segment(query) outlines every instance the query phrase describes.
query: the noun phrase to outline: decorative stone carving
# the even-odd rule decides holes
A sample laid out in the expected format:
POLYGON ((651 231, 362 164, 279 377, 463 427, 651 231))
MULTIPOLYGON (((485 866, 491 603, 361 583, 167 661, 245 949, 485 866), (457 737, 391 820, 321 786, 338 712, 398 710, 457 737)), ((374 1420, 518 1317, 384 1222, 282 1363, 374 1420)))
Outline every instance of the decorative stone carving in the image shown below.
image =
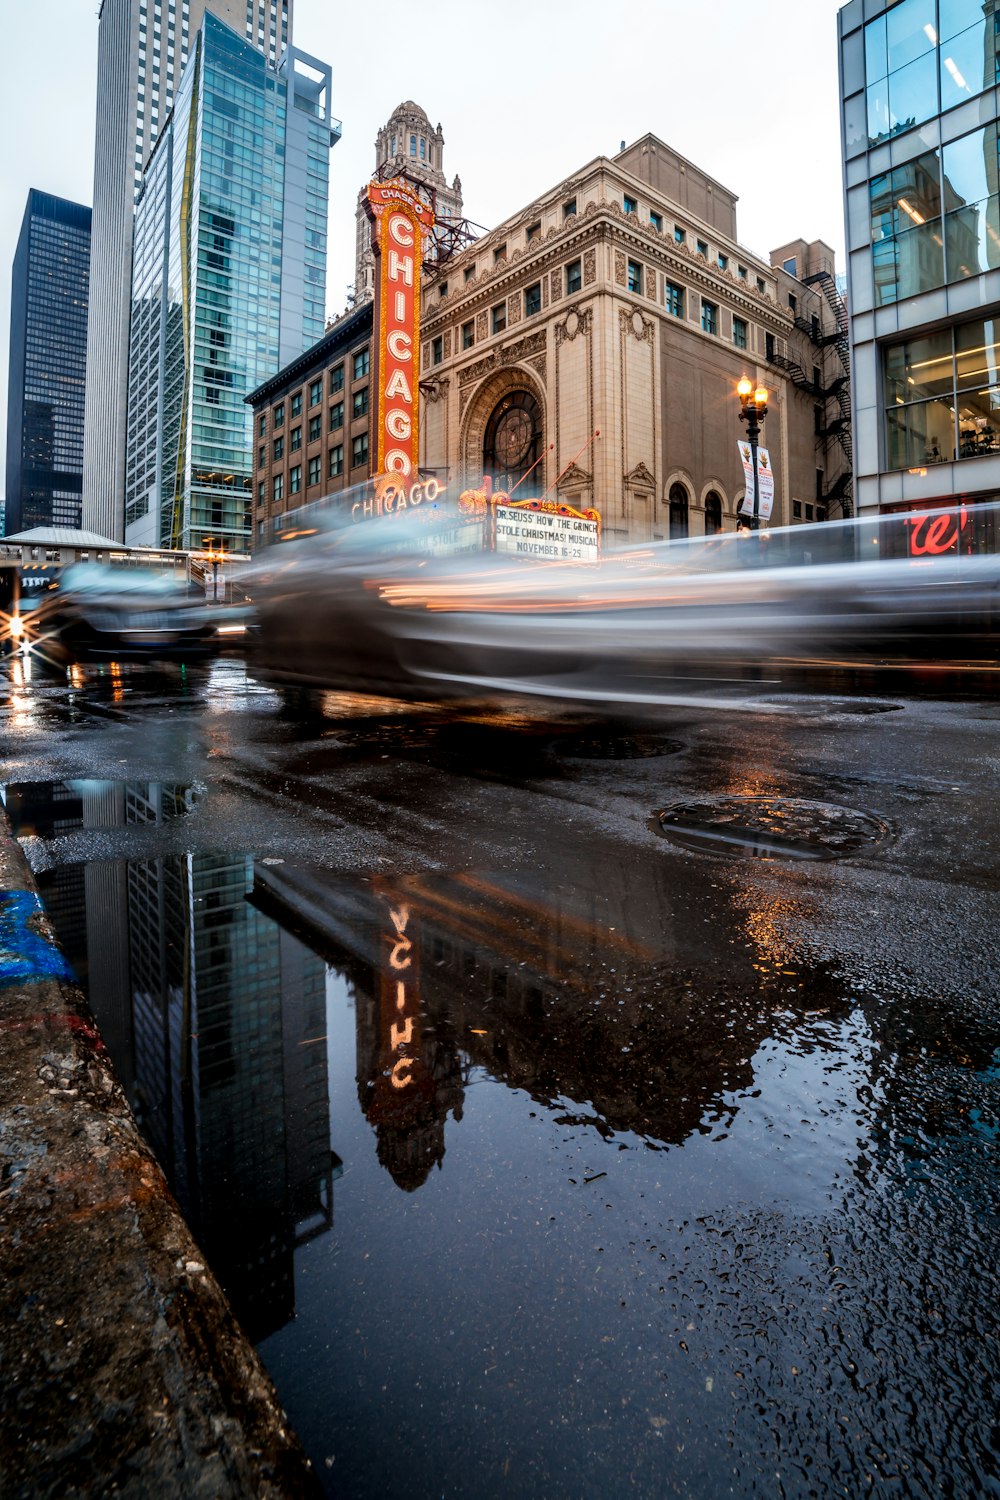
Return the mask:
POLYGON ((482 359, 462 370, 459 375, 460 386, 464 387, 480 379, 491 372, 526 360, 529 356, 537 353, 545 348, 546 335, 544 330, 540 330, 508 346, 499 346, 482 359))
POLYGON ((547 356, 544 353, 524 361, 539 375, 544 385, 546 380, 547 360, 547 356))
POLYGON ((588 307, 582 310, 573 308, 563 322, 555 324, 555 338, 557 346, 565 342, 571 341, 579 334, 585 334, 590 331, 592 320, 592 309, 588 307))
POLYGON ((451 331, 446 329, 443 335, 443 356, 445 360, 450 359, 452 350, 452 338, 451 331))
POLYGON ((627 277, 626 256, 623 251, 615 250, 615 270, 614 277, 616 284, 623 286, 627 286, 627 277))
POLYGON ((646 268, 645 273, 645 294, 648 299, 652 301, 656 301, 656 276, 655 271, 650 268, 646 268))
POLYGON ((574 462, 565 470, 560 480, 560 489, 568 489, 589 488, 592 483, 592 475, 581 468, 574 462))
POLYGON ((561 287, 562 275, 561 271, 553 270, 550 276, 551 302, 559 300, 561 293, 561 287))
POLYGON ((631 471, 624 476, 625 482, 630 488, 640 490, 655 492, 656 486, 655 477, 641 460, 631 471))
POLYGON ((596 249, 590 248, 585 253, 583 259, 583 280, 585 285, 591 285, 597 280, 596 258, 596 249))
POLYGON ((507 318, 508 326, 514 325, 521 321, 523 304, 520 292, 516 292, 509 295, 507 299, 507 318))
POLYGON ((489 314, 484 310, 478 313, 476 317, 476 338, 477 342, 486 339, 489 335, 489 314))
POLYGON ((632 310, 626 309, 619 309, 619 319, 620 329, 623 336, 631 335, 641 342, 654 343, 655 325, 653 321, 644 317, 640 309, 634 307, 632 310))

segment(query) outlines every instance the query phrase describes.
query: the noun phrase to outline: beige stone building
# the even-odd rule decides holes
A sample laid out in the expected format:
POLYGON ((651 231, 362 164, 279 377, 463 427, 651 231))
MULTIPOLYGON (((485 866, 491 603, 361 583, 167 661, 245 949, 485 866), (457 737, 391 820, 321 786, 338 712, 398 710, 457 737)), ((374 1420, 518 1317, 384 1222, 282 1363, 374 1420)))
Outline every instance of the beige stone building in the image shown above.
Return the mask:
POLYGON ((769 451, 776 481, 772 525, 850 513, 850 453, 846 315, 835 288, 833 252, 820 241, 783 246, 766 263, 737 242, 735 195, 649 134, 613 158, 597 158, 478 240, 425 272, 421 335, 421 467, 458 487, 477 486, 484 474, 522 499, 546 493, 580 509, 598 509, 607 547, 734 528, 745 484, 736 441, 744 435, 735 383, 744 372, 772 392, 761 442, 769 451))

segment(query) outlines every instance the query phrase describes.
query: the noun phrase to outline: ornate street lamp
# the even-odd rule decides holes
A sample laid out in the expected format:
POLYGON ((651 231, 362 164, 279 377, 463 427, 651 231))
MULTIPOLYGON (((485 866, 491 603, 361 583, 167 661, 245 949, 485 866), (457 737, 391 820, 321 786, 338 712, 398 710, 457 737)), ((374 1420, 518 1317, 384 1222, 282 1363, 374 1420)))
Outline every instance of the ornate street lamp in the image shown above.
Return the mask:
POLYGON ((751 451, 753 475, 753 512, 747 523, 751 531, 759 528, 759 481, 757 455, 760 426, 767 413, 768 390, 760 384, 755 388, 749 377, 744 374, 736 385, 741 404, 740 420, 747 423, 747 435, 751 451))

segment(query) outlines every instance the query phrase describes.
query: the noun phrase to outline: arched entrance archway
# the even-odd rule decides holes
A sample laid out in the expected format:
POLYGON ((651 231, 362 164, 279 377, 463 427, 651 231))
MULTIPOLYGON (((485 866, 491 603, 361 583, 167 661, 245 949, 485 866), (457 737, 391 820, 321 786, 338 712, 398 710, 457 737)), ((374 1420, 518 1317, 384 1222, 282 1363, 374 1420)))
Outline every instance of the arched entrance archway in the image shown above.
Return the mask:
POLYGON ((679 539, 688 537, 688 511, 689 501, 688 492, 682 484, 676 483, 670 487, 668 498, 669 502, 669 533, 670 539, 679 539))
POLYGON ((705 529, 706 535, 718 534, 722 529, 722 501, 720 495, 714 490, 706 494, 704 503, 705 513, 705 529))

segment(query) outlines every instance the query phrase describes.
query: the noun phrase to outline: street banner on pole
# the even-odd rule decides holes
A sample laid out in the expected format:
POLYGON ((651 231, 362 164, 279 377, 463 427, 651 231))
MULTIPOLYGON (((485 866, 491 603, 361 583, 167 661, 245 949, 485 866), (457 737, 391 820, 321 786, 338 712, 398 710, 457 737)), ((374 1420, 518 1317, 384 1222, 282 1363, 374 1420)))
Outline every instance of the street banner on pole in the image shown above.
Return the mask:
MULTIPOLYGON (((774 476, 770 465, 768 449, 759 447, 757 451, 758 515, 760 520, 767 521, 770 517, 773 505, 774 491, 774 476)), ((745 476, 746 493, 738 511, 745 515, 753 516, 754 484, 753 457, 750 443, 740 440, 738 446, 745 476)))

